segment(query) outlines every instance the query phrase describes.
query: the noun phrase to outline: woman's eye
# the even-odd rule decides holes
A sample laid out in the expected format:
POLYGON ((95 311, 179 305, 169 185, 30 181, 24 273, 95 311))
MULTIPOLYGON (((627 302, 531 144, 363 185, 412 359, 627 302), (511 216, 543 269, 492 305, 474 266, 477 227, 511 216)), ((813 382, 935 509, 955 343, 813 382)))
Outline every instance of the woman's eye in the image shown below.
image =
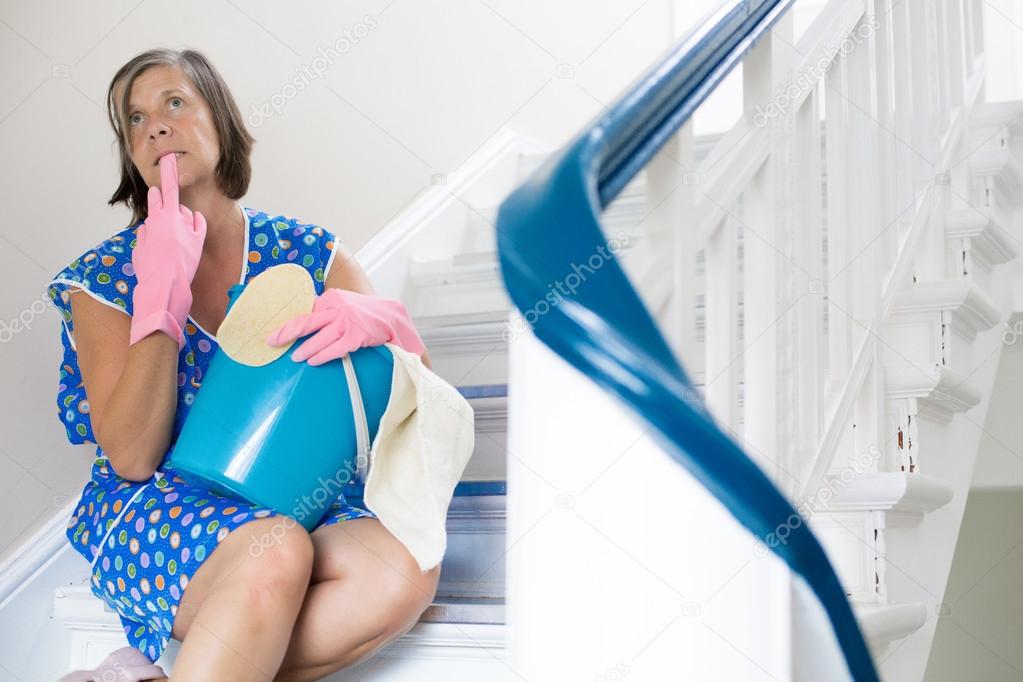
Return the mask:
MULTIPOLYGON (((184 105, 184 100, 179 97, 173 97, 168 100, 169 103, 179 102, 180 106, 174 108, 179 108, 184 105)), ((137 122, 136 117, 140 114, 133 114, 128 118, 129 125, 134 126, 137 122)))

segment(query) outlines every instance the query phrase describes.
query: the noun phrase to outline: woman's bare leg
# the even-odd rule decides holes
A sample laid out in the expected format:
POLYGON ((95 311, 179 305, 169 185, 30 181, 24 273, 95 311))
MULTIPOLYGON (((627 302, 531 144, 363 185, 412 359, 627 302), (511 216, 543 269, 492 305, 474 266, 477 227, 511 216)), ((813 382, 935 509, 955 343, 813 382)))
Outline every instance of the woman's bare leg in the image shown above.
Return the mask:
POLYGON ((310 580, 313 554, 312 541, 304 528, 278 515, 249 522, 228 534, 196 572, 183 594, 176 614, 173 635, 183 643, 174 665, 173 680, 183 682, 194 680, 273 680, 282 662, 310 580))
POLYGON ((321 679, 331 673, 366 659, 412 628, 435 596, 441 566, 422 574, 406 548, 375 518, 360 518, 316 529, 311 535, 315 550, 311 582, 292 634, 292 639, 276 680, 292 682, 321 679))

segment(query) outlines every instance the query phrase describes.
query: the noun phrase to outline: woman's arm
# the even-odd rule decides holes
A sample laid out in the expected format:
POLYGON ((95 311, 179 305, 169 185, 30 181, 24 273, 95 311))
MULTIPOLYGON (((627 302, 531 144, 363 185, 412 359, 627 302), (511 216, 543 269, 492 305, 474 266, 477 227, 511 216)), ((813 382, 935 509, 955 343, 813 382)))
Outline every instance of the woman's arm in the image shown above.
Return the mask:
POLYGON ((153 475, 169 445, 176 410, 178 342, 165 333, 153 333, 129 347, 131 317, 100 302, 78 289, 71 289, 71 304, 76 351, 89 405, 93 434, 117 475, 132 481, 146 481, 153 475))
MULTIPOLYGON (((339 288, 369 295, 377 295, 370 280, 356 260, 336 239, 334 245, 335 253, 333 262, 324 284, 325 288, 339 288)), ((427 368, 432 369, 428 354, 425 349, 421 358, 427 368)))

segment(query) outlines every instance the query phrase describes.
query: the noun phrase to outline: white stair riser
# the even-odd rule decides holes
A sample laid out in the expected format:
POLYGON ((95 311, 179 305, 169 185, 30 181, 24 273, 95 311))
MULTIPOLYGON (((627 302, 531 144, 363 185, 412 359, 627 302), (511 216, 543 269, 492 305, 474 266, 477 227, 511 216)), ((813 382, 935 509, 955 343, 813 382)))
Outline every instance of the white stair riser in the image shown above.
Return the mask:
POLYGON ((439 598, 451 597, 504 599, 505 593, 505 560, 506 512, 504 496, 456 498, 452 504, 447 521, 448 545, 442 565, 438 594, 439 598))
POLYGON ((840 513, 820 512, 812 516, 809 522, 835 568, 841 582, 851 600, 862 603, 887 603, 883 582, 879 582, 878 538, 883 531, 883 512, 848 512, 840 513))

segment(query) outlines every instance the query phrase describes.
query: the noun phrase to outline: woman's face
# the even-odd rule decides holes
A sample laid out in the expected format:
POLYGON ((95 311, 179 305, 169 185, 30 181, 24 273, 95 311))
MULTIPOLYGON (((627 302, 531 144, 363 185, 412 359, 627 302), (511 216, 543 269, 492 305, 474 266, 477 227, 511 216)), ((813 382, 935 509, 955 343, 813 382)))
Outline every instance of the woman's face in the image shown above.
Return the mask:
POLYGON ((219 139, 209 106, 179 67, 160 65, 149 68, 135 79, 130 94, 126 125, 129 132, 131 159, 148 186, 160 185, 159 157, 166 151, 185 152, 176 159, 181 190, 214 179, 219 156, 219 139))

